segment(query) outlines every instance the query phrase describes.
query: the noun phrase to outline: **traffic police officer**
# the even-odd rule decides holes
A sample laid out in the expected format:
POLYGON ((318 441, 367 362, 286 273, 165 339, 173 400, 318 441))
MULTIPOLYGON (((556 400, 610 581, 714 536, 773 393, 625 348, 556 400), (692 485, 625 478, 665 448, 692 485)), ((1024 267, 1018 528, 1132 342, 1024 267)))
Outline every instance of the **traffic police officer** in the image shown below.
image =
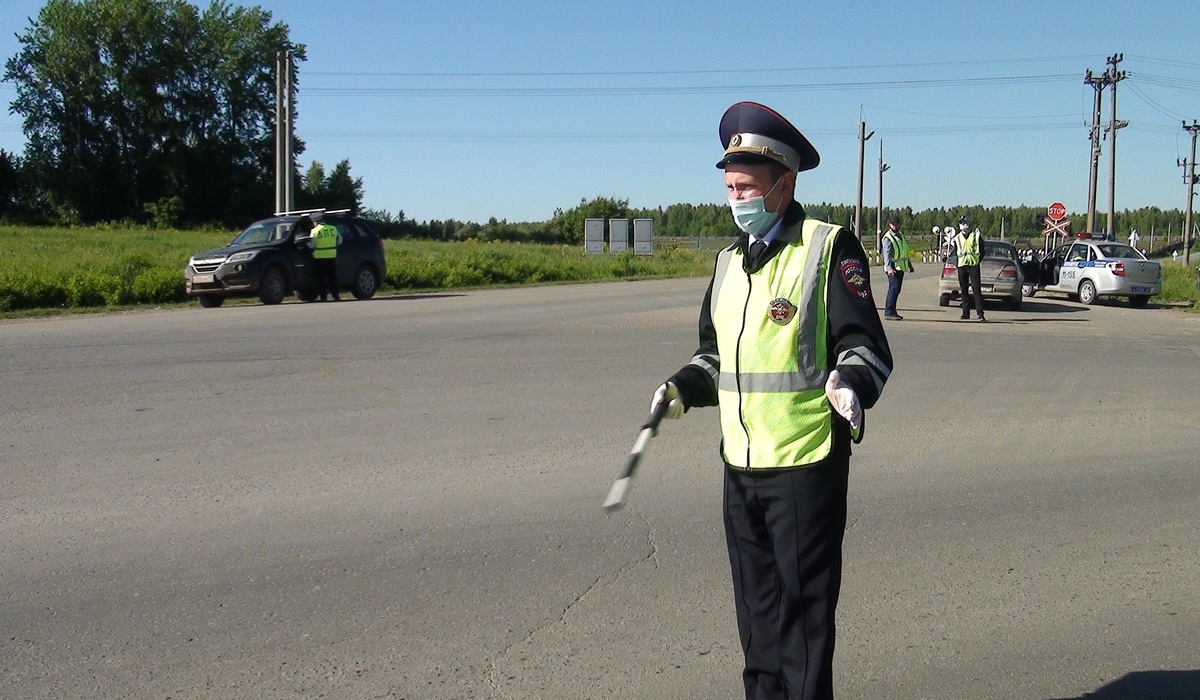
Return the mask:
POLYGON ((336 227, 322 223, 314 223, 311 233, 312 253, 317 281, 320 301, 327 301, 327 293, 332 293, 333 301, 340 301, 337 271, 337 248, 341 241, 341 235, 336 227))
POLYGON ((955 250, 957 257, 957 270, 961 301, 961 319, 965 320, 969 318, 969 311, 972 305, 968 292, 969 286, 973 293, 974 306, 979 321, 986 321, 984 313, 981 287, 980 264, 982 250, 981 237, 978 231, 970 231, 970 218, 964 214, 959 220, 959 231, 954 240, 955 250))
POLYGON ((898 298, 902 288, 905 273, 914 271, 911 263, 909 247, 900 229, 900 217, 892 216, 889 220, 889 230, 884 236, 882 242, 882 253, 885 273, 888 278, 888 290, 885 298, 884 313, 884 318, 891 320, 904 320, 897 312, 898 298))
POLYGON ((857 238, 842 228, 809 217, 795 198, 796 173, 817 167, 820 155, 800 131, 776 112, 760 104, 742 101, 726 110, 718 128, 725 155, 716 166, 723 169, 734 220, 743 233, 737 242, 718 254, 714 273, 700 310, 699 347, 690 362, 657 389, 651 403, 668 402, 667 417, 678 418, 689 408, 719 405, 724 471, 723 511, 738 625, 745 661, 743 677, 746 699, 832 699, 832 660, 846 518, 848 471, 852 440, 862 440, 863 410, 875 404, 892 369, 892 357, 871 292, 866 256, 857 238))

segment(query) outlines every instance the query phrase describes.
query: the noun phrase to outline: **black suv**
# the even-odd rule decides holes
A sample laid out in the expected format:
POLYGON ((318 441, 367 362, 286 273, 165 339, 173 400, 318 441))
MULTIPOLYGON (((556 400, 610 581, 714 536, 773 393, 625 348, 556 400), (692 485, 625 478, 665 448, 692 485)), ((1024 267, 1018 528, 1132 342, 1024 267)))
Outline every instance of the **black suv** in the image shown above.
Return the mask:
POLYGON ((363 221, 342 211, 309 210, 282 214, 253 223, 224 248, 197 253, 190 258, 184 272, 186 293, 197 297, 201 305, 208 308, 221 306, 226 297, 257 295, 264 304, 279 304, 292 292, 303 301, 314 301, 319 293, 311 251, 311 237, 304 222, 309 218, 336 228, 342 236, 337 251, 338 286, 349 291, 358 299, 367 299, 373 296, 386 276, 386 264, 382 239, 363 221))

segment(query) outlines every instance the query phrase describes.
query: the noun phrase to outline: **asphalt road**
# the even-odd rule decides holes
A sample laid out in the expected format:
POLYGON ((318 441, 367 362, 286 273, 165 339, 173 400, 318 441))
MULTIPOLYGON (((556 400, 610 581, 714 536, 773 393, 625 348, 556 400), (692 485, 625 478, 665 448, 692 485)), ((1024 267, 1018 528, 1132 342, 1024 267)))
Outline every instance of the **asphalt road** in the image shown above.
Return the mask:
MULTIPOLYGON (((625 510, 608 517, 599 507, 644 418, 653 387, 691 357, 703 279, 486 291, 323 304, 152 311, 0 323, 0 698, 539 698, 733 698, 740 692, 740 660, 721 525, 716 412, 710 408, 668 423, 653 443, 625 510)), ((898 365, 853 460, 837 669, 839 697, 860 699, 1175 700, 1200 697, 1200 431, 1196 430, 1200 318, 1168 309, 1131 310, 1120 302, 1091 307, 1039 295, 1018 312, 989 309, 989 324, 957 321, 957 310, 937 308, 932 266, 922 266, 900 299, 905 321, 886 325, 898 365)))

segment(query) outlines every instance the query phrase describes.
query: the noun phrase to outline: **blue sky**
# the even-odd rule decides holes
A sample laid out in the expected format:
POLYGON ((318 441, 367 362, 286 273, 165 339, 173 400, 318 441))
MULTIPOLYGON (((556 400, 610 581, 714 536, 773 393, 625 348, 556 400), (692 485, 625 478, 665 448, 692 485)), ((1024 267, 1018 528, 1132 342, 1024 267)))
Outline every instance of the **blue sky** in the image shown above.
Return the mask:
MULTIPOLYGON (((598 195, 626 199, 635 208, 724 201, 716 126, 727 105, 745 99, 763 102, 790 117, 822 154, 822 166, 799 177, 799 200, 853 204, 857 193, 859 116, 876 135, 866 145, 864 200, 869 207, 878 202, 878 151, 883 145, 885 206, 1024 205, 1040 207, 1061 200, 1072 213, 1085 212, 1093 89, 1082 82, 1085 70, 1104 72, 1108 55, 1123 53, 1127 78, 1117 86, 1118 117, 1131 123, 1118 133, 1116 208, 1184 208, 1187 192, 1177 160, 1188 157, 1191 141, 1180 122, 1200 119, 1200 61, 1195 28, 1200 25, 1200 0, 947 2, 769 2, 753 4, 625 1, 452 2, 265 0, 257 3, 290 27, 293 39, 308 46, 308 60, 299 66, 298 134, 309 145, 300 163, 351 161, 352 174, 365 180, 365 205, 417 219, 540 221, 598 195)), ((16 39, 44 3, 36 0, 1 0, 0 57, 16 54, 16 39)), ((0 148, 20 152, 24 142, 18 116, 0 111, 0 148)), ((1097 209, 1108 210, 1108 143, 1103 143, 1097 209)), ((9 104, 16 92, 0 83, 0 101, 9 104)), ((1109 91, 1104 92, 1103 120, 1109 117, 1109 91)))

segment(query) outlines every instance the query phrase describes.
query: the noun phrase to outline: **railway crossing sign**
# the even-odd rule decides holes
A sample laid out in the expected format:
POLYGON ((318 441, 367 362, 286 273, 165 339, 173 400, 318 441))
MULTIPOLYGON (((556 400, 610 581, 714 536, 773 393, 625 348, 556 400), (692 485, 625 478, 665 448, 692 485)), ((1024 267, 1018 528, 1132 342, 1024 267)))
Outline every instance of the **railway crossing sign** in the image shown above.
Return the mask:
POLYGON ((1056 235, 1060 235, 1064 237, 1069 237, 1069 227, 1071 222, 1069 220, 1062 219, 1051 222, 1047 220, 1046 227, 1043 234, 1047 236, 1056 235))
POLYGON ((1049 218, 1054 221, 1057 222, 1063 219, 1066 214, 1065 206, 1060 202, 1053 202, 1047 209, 1047 213, 1049 218))

